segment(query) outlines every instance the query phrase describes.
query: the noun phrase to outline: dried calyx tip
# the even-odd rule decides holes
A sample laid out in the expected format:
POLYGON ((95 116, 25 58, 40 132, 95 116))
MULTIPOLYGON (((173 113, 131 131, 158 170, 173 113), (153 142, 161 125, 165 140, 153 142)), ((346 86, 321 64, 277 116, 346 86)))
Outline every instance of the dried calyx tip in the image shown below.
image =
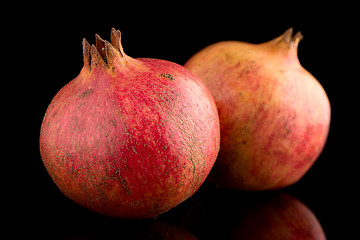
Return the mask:
POLYGON ((303 36, 300 31, 298 32, 293 36, 293 27, 290 28, 284 32, 284 33, 281 37, 279 42, 285 42, 289 47, 290 48, 295 47, 296 49, 298 45, 301 40, 302 38, 303 40, 303 36))
POLYGON ((101 56, 103 59, 105 63, 107 63, 107 59, 105 46, 106 44, 105 45, 105 40, 104 40, 97 34, 95 34, 95 38, 96 40, 95 45, 98 52, 101 56))
POLYGON ((84 37, 83 39, 83 43, 82 41, 83 47, 83 54, 84 66, 85 66, 90 70, 91 61, 90 52, 90 48, 91 48, 89 43, 88 42, 84 37))
POLYGON ((291 41, 292 36, 293 32, 293 28, 292 27, 288 29, 288 31, 287 29, 283 35, 282 39, 281 40, 287 43, 290 43, 291 41))
POLYGON ((296 33, 292 39, 293 42, 295 46, 297 46, 299 42, 303 39, 303 36, 300 31, 296 33))
POLYGON ((118 50, 122 55, 124 54, 123 49, 121 43, 121 33, 120 31, 115 29, 116 28, 112 28, 111 31, 111 42, 114 48, 118 50))
POLYGON ((111 44, 107 41, 102 39, 98 34, 95 34, 95 45, 90 45, 84 37, 83 42, 83 46, 84 64, 90 71, 93 63, 98 65, 99 61, 104 63, 107 67, 109 64, 109 57, 114 56, 114 51, 119 53, 121 58, 125 56, 121 43, 121 32, 112 27, 111 32, 111 44))

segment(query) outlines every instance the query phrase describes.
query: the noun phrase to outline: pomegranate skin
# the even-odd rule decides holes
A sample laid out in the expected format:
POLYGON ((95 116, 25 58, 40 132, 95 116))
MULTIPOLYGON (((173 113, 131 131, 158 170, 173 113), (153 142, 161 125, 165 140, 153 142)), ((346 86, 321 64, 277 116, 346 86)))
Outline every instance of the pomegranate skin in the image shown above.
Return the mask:
POLYGON ((43 120, 40 136, 40 150, 44 165, 55 183, 62 192, 73 201, 91 210, 108 216, 137 219, 154 217, 169 210, 188 198, 198 189, 208 175, 215 161, 219 149, 220 133, 219 121, 216 107, 213 97, 204 84, 195 76, 182 66, 168 61, 155 59, 134 59, 124 54, 120 40, 120 32, 112 28, 111 44, 97 36, 95 45, 90 46, 84 38, 83 44, 84 56, 84 66, 79 75, 60 90, 49 105, 43 120))
POLYGON ((218 158, 210 175, 209 179, 221 186, 249 191, 278 189, 288 186, 298 181, 314 163, 322 151, 327 139, 330 123, 330 105, 327 95, 318 81, 307 71, 301 66, 297 56, 297 48, 302 36, 299 32, 292 38, 292 28, 280 36, 271 41, 260 44, 253 44, 235 41, 220 42, 209 46, 194 55, 186 62, 185 66, 204 81, 214 96, 218 108, 221 132, 221 145, 218 158))

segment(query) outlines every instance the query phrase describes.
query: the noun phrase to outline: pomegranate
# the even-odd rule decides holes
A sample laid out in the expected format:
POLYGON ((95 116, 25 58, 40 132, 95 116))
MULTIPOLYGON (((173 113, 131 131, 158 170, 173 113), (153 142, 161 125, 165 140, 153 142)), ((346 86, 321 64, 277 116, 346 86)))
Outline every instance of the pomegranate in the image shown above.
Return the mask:
POLYGON ((209 46, 194 55, 186 62, 185 66, 204 81, 214 96, 218 108, 221 132, 221 145, 219 155, 209 179, 219 185, 226 187, 251 191, 277 189, 285 187, 298 181, 308 170, 313 164, 321 153, 327 139, 330 123, 330 105, 327 95, 318 81, 307 71, 301 66, 297 56, 297 48, 302 36, 300 32, 292 36, 292 27, 282 35, 269 42, 258 44, 253 44, 236 41, 224 41, 209 46))
POLYGON ((200 186, 208 175, 215 161, 219 149, 220 131, 217 109, 213 97, 205 85, 188 70, 177 64, 165 60, 141 58, 133 59, 125 54, 122 47, 120 30, 111 29, 111 43, 96 36, 96 45, 91 46, 84 38, 83 45, 84 66, 79 75, 60 90, 49 105, 42 123, 40 137, 40 150, 44 165, 58 188, 71 200, 91 210, 105 215, 123 218, 151 218, 167 211, 191 196, 200 186))

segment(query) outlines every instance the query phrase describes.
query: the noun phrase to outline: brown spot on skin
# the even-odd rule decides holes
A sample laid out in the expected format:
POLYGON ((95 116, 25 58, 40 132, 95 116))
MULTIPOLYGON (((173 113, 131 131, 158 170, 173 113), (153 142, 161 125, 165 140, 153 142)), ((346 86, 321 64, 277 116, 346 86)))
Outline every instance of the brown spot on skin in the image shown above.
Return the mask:
POLYGON ((94 91, 91 89, 87 89, 89 90, 85 90, 81 95, 77 95, 80 97, 78 98, 83 98, 87 96, 92 95, 90 94, 94 91))
POLYGON ((159 75, 160 77, 164 77, 172 81, 175 81, 175 79, 171 74, 167 73, 164 73, 159 75))

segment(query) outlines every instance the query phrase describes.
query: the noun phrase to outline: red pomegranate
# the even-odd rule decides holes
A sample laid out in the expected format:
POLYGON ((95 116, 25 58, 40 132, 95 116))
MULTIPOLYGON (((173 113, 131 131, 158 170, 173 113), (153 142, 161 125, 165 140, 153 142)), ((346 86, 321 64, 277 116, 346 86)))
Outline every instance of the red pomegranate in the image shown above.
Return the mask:
POLYGON ((197 53, 189 59, 185 66, 204 81, 214 96, 219 112, 221 132, 221 145, 218 158, 209 179, 218 184, 227 187, 245 190, 266 190, 282 188, 298 181, 310 168, 321 153, 327 139, 330 123, 330 106, 328 98, 320 83, 307 71, 301 66, 297 56, 297 48, 302 36, 299 32, 293 38, 291 28, 281 36, 271 41, 260 44, 253 44, 235 41, 220 42, 209 46, 197 53))
POLYGON ((215 161, 219 149, 220 133, 218 114, 214 100, 207 88, 199 79, 182 66, 168 61, 155 59, 133 59, 125 54, 121 45, 121 33, 112 28, 111 43, 96 36, 96 46, 91 46, 84 38, 83 43, 84 66, 79 75, 60 90, 49 105, 42 123, 40 138, 40 150, 45 167, 57 186, 67 197, 86 208, 105 215, 124 218, 150 218, 165 212, 190 197, 201 185, 209 173, 215 161))

